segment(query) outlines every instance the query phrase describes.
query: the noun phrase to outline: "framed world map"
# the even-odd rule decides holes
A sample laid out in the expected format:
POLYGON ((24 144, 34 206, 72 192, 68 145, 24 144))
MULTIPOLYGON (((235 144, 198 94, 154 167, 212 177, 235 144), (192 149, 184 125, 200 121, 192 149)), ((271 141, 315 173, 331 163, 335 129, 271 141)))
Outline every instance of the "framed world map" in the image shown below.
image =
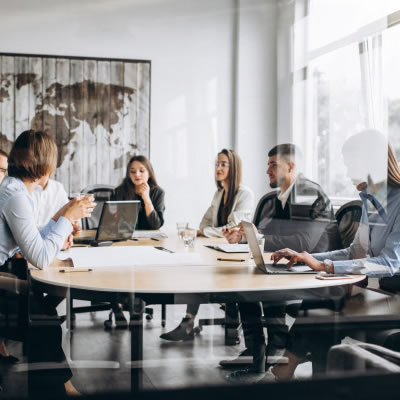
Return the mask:
POLYGON ((0 54, 0 148, 8 152, 17 136, 26 129, 44 130, 55 138, 59 153, 55 179, 62 183, 68 193, 75 193, 92 184, 105 184, 118 185, 124 177, 128 160, 133 154, 142 154, 149 157, 150 145, 150 95, 151 61, 142 60, 100 59, 89 58, 12 54, 0 54))

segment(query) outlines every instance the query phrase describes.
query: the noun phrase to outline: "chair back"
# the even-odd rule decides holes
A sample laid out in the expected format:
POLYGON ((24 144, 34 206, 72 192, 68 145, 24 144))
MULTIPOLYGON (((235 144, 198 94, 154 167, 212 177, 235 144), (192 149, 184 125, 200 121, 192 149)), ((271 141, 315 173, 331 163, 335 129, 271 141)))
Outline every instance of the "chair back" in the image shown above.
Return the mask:
POLYGON ((113 194, 114 190, 114 186, 102 184, 97 184, 95 185, 91 185, 83 189, 81 193, 93 194, 97 204, 90 217, 82 219, 82 229, 97 229, 99 224, 101 214, 103 205, 106 201, 110 200, 113 194))
POLYGON ((254 214, 253 223, 257 228, 259 228, 260 222, 265 218, 271 218, 271 210, 274 206, 274 201, 273 201, 276 197, 276 191, 273 191, 268 193, 261 198, 257 205, 257 207, 254 214))
POLYGON ((347 203, 340 207, 335 216, 338 226, 339 233, 342 244, 342 248, 348 248, 353 241, 359 226, 362 212, 362 204, 361 200, 355 200, 347 203))

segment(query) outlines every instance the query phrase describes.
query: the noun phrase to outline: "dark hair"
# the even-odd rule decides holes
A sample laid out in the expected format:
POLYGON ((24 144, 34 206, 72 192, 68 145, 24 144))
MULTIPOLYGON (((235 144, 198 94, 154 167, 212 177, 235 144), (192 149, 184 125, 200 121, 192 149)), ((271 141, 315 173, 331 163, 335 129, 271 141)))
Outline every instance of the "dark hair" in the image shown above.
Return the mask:
POLYGON ((301 156, 301 154, 297 146, 291 143, 283 143, 285 144, 281 144, 277 145, 270 150, 268 154, 268 158, 273 156, 278 155, 282 157, 293 158, 301 156))
POLYGON ((8 158, 8 154, 4 151, 0 149, 0 156, 4 156, 4 157, 8 158))
POLYGON ((57 163, 57 147, 53 138, 44 132, 31 130, 28 130, 21 133, 15 141, 12 147, 8 160, 8 172, 9 176, 34 181, 55 170, 57 163))
POLYGON ((126 175, 125 179, 125 183, 130 182, 134 185, 130 178, 130 170, 131 164, 135 161, 142 163, 147 170, 149 174, 148 185, 149 183, 150 188, 157 187, 158 187, 158 185, 152 165, 149 159, 146 157, 142 155, 134 155, 129 161, 127 165, 126 175))
MULTIPOLYGON (((240 158, 238 154, 233 150, 223 149, 217 154, 219 155, 223 154, 226 155, 229 161, 229 172, 228 177, 229 183, 229 187, 227 195, 227 201, 224 207, 224 213, 225 219, 230 214, 233 206, 234 199, 239 189, 239 187, 242 181, 242 163, 240 158)), ((216 181, 217 186, 220 191, 223 187, 221 182, 216 181)))

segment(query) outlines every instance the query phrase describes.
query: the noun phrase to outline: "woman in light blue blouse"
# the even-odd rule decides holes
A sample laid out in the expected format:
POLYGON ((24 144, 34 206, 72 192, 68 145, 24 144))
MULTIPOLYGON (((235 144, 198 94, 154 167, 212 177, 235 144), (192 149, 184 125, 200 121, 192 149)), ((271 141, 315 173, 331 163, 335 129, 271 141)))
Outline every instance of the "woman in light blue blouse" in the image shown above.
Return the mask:
MULTIPOLYGON (((59 251, 70 247, 72 243, 72 220, 89 217, 94 207, 93 198, 73 199, 61 209, 56 214, 42 230, 38 231, 35 221, 34 205, 31 194, 43 177, 49 177, 55 170, 57 162, 57 148, 54 139, 44 133, 30 130, 22 133, 16 140, 9 156, 8 177, 4 178, 0 188, 0 288, 26 297, 28 291, 26 279, 26 260, 39 269, 47 267, 55 258, 59 251)), ((61 347, 61 326, 52 324, 48 326, 27 326, 28 358, 30 362, 50 362, 65 363, 65 357, 61 347)), ((67 393, 72 394, 77 393, 70 380, 72 375, 69 368, 60 368, 30 372, 29 389, 33 394, 53 393, 55 398, 67 393)), ((51 296, 44 297, 37 294, 30 300, 30 311, 40 314, 56 314, 51 296)))
MULTIPOLYGON (((363 203, 361 221, 353 243, 346 249, 312 255, 305 252, 297 253, 290 249, 284 249, 273 253, 272 258, 276 263, 282 258, 289 258, 289 264, 304 262, 314 270, 330 273, 365 274, 371 277, 383 277, 392 276, 399 272, 400 262, 400 167, 391 148, 386 139, 380 132, 373 130, 368 130, 355 135, 349 138, 344 145, 343 150, 344 161, 348 170, 348 174, 360 192, 360 197, 363 203)), ((276 366, 271 370, 278 379, 290 379, 293 375, 297 365, 303 361, 313 342, 317 343, 320 338, 317 331, 306 338, 294 326, 291 333, 291 343, 286 354, 289 360, 289 364, 276 366)))

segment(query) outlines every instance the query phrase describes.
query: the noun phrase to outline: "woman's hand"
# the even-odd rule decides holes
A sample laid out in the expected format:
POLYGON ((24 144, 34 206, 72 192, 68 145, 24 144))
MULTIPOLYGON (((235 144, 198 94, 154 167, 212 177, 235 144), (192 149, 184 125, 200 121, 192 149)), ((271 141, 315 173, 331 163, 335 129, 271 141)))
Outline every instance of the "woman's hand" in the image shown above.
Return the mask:
POLYGON ((62 216, 68 219, 71 223, 76 220, 83 218, 90 217, 93 210, 96 205, 93 195, 86 195, 83 199, 79 199, 76 197, 70 201, 59 210, 53 218, 56 222, 60 216, 62 216))
POLYGON ((73 243, 73 236, 71 233, 67 238, 62 248, 60 249, 63 250, 68 250, 72 247, 73 243))
POLYGON ((229 229, 224 228, 222 231, 223 234, 228 243, 235 244, 233 243, 238 243, 240 242, 242 238, 242 234, 241 230, 237 228, 233 228, 229 229))
POLYGON ((135 191, 141 198, 142 196, 143 201, 150 200, 150 188, 147 182, 145 182, 139 185, 135 185, 135 191))
POLYGON ((283 258, 290 260, 287 265, 289 267, 299 262, 303 262, 304 263, 314 270, 319 271, 325 271, 325 265, 321 262, 316 259, 308 253, 304 251, 300 253, 297 252, 288 248, 274 252, 271 256, 271 260, 272 258, 274 265, 283 258))

